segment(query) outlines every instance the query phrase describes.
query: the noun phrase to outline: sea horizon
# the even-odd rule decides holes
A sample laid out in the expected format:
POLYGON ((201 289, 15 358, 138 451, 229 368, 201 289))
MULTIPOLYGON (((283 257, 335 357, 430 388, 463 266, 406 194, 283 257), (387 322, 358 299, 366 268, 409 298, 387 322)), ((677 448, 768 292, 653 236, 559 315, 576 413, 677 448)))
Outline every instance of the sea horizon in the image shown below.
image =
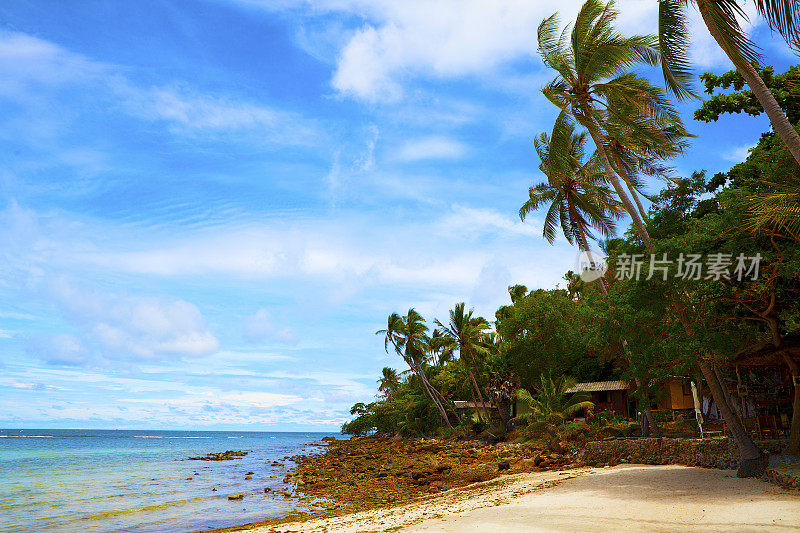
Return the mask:
POLYGON ((338 435, 330 432, 246 431, 135 429, 90 429, 0 428, 0 507, 5 515, 0 533, 31 531, 103 533, 109 531, 160 533, 172 531, 195 531, 239 525, 283 516, 300 506, 298 501, 283 498, 283 478, 292 464, 286 457, 314 452, 321 437, 338 435), (206 461, 189 459, 228 450, 248 452, 244 457, 223 461, 206 461), (230 501, 228 495, 244 494, 243 501, 230 501))

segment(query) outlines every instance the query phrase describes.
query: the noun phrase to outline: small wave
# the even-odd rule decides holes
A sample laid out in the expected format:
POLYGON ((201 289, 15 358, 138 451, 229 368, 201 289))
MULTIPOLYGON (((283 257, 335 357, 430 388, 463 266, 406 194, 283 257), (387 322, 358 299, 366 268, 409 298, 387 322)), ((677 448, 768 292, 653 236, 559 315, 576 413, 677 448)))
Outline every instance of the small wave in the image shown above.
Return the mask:
POLYGON ((163 503, 123 509, 114 509, 89 515, 83 518, 90 520, 95 520, 117 516, 149 511, 164 510, 172 507, 179 506, 194 502, 213 500, 219 498, 219 496, 202 496, 186 499, 176 500, 163 503))
POLYGON ((213 437, 207 436, 171 436, 149 435, 135 435, 134 438, 145 438, 168 439, 210 439, 213 437))
POLYGON ((52 435, 0 435, 0 438, 54 438, 54 436, 52 435))

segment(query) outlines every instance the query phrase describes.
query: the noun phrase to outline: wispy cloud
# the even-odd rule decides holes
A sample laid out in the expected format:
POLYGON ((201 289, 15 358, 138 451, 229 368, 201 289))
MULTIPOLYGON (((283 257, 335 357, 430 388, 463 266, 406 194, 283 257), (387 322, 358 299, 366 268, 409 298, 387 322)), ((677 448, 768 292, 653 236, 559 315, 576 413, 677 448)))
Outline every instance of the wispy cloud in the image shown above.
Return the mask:
MULTIPOLYGON (((179 135, 200 135, 230 133, 248 133, 256 144, 310 145, 320 141, 321 129, 315 120, 305 118, 299 113, 251 101, 235 95, 204 92, 190 87, 178 80, 164 86, 143 86, 128 77, 125 68, 91 59, 66 49, 54 43, 22 33, 5 31, 0 33, 0 69, 9 74, 0 81, 0 96, 28 105, 35 106, 47 101, 60 90, 66 87, 80 87, 95 100, 107 102, 112 109, 120 109, 132 116, 145 120, 167 124, 172 132, 179 135)), ((86 157, 74 151, 71 157, 86 157)))
POLYGON ((464 156, 467 152, 467 147, 462 143, 449 138, 438 136, 431 136, 423 138, 408 141, 399 149, 397 157, 400 161, 409 162, 414 162, 424 160, 447 159, 458 159, 464 156))
POLYGON ((735 163, 739 163, 744 161, 748 156, 750 151, 755 147, 757 143, 748 143, 750 144, 743 145, 729 149, 729 150, 721 154, 722 158, 728 161, 735 163))

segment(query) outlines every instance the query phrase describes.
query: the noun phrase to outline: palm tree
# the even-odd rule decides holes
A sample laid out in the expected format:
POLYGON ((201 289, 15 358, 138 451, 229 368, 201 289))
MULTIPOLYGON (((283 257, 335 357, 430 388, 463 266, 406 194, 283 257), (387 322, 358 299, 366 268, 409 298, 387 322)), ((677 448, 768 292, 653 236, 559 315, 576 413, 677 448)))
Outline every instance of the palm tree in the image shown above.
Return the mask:
MULTIPOLYGON (((574 127, 563 112, 559 115, 551 137, 543 132, 534 142, 535 148, 541 160, 540 169, 549 180, 529 188, 529 197, 518 213, 523 221, 529 213, 549 204, 543 227, 543 237, 552 245, 559 225, 568 242, 573 245, 576 241, 581 250, 589 252, 588 238, 594 238, 590 228, 594 228, 604 237, 610 237, 615 231, 614 217, 618 217, 622 211, 620 203, 614 199, 612 193, 606 185, 607 179, 595 159, 585 160, 586 133, 576 134, 574 127)), ((606 290, 603 280, 598 278, 601 289, 605 294, 606 290)))
MULTIPOLYGON (((775 131, 781 138, 796 161, 800 164, 800 136, 791 124, 754 66, 759 58, 756 45, 748 38, 739 21, 747 18, 740 2, 733 0, 693 0, 709 32, 742 76, 768 116, 775 131)), ((659 42, 662 55, 662 68, 668 89, 682 99, 692 96, 691 83, 692 75, 690 63, 687 57, 690 39, 687 14, 688 0, 659 0, 659 42)), ((758 12, 765 17, 771 29, 777 32, 794 46, 800 37, 800 4, 795 0, 753 0, 758 12)))
POLYGON ((455 348, 455 344, 452 338, 444 332, 438 328, 433 330, 428 340, 428 344, 432 363, 436 366, 440 366, 452 360, 455 348))
POLYGON ((386 396, 393 394, 400 386, 400 380, 398 372, 394 369, 389 367, 384 367, 382 370, 382 375, 378 382, 379 384, 378 390, 386 396))
POLYGON ((629 72, 630 68, 641 62, 655 66, 659 61, 657 37, 651 35, 624 37, 613 27, 618 14, 612 1, 604 5, 600 0, 588 0, 582 7, 572 28, 568 27, 559 33, 559 21, 557 13, 542 21, 538 29, 539 51, 545 65, 555 70, 558 75, 542 89, 545 96, 564 112, 570 114, 587 130, 595 145, 597 157, 625 209, 631 217, 646 246, 651 248, 649 235, 643 220, 619 180, 606 151, 609 138, 609 124, 623 125, 630 136, 646 139, 655 135, 661 122, 680 123, 679 115, 662 90, 652 85, 646 80, 629 72))
POLYGON ((551 435, 550 448, 558 448, 558 427, 569 417, 583 410, 592 410, 594 406, 588 393, 583 391, 568 392, 576 386, 575 380, 562 376, 555 380, 549 375, 541 374, 537 397, 533 397, 530 392, 525 389, 518 389, 515 396, 528 404, 530 412, 516 417, 516 420, 526 423, 539 425, 551 435))
POLYGON ((788 191, 782 191, 754 197, 753 202, 749 209, 750 218, 748 222, 748 229, 754 232, 769 230, 785 235, 789 238, 800 241, 800 192, 788 191))
POLYGON ((436 323, 453 341, 459 352, 460 357, 464 361, 470 383, 472 387, 473 402, 479 405, 490 428, 495 429, 486 407, 481 390, 474 375, 479 372, 478 357, 489 352, 484 344, 483 334, 489 327, 488 322, 481 317, 473 317, 473 310, 466 311, 464 302, 456 304, 449 314, 449 324, 445 326, 437 318, 436 323))
MULTIPOLYGON (((642 218, 646 220, 647 214, 638 196, 647 196, 641 192, 643 184, 639 178, 639 174, 653 177, 666 178, 671 168, 662 163, 681 153, 688 144, 686 140, 690 136, 681 122, 674 123, 668 120, 658 120, 650 121, 649 127, 651 131, 643 131, 641 127, 634 133, 624 124, 616 124, 612 115, 606 125, 608 132, 608 139, 605 147, 615 172, 622 178, 642 218)), ((611 100, 611 106, 617 105, 611 100)), ((646 127, 646 123, 641 124, 646 127)))
MULTIPOLYGON (((401 356, 420 380, 427 394, 449 428, 454 429, 443 404, 450 404, 429 381, 424 371, 423 365, 425 361, 427 344, 427 328, 421 315, 412 308, 408 311, 407 315, 403 317, 396 313, 391 314, 387 319, 387 328, 375 332, 385 336, 385 348, 388 354, 389 346, 393 346, 397 354, 401 356)), ((457 418, 454 409, 453 414, 457 418)))

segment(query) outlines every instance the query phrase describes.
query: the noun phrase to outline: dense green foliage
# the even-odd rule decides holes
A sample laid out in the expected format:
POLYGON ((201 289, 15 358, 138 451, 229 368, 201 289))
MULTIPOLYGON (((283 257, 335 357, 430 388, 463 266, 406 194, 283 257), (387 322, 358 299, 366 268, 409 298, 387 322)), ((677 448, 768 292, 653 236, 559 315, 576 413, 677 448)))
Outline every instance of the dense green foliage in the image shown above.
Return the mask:
MULTIPOLYGON (((616 15, 612 5, 590 0, 583 7, 574 26, 559 35, 557 17, 547 18, 539 28, 539 47, 545 64, 558 74, 542 91, 561 111, 552 133, 538 136, 536 146, 547 181, 531 188, 520 216, 541 208, 547 209, 544 237, 551 243, 559 228, 571 242, 588 251, 592 228, 609 238, 599 243, 610 268, 600 280, 586 281, 571 271, 565 275, 565 288, 530 290, 521 284, 508 287, 510 303, 499 308, 492 323, 458 304, 430 335, 423 319, 411 309, 405 317, 390 315, 385 339, 413 370, 402 377, 386 368, 380 382, 383 396, 371 404, 353 406, 354 420, 343 427, 345 432, 430 433, 444 430, 462 433, 494 430, 495 409, 506 431, 522 425, 549 433, 549 447, 558 447, 568 425, 570 415, 590 407, 585 396, 564 394, 573 382, 620 379, 637 384, 633 394, 650 425, 655 423, 650 411, 668 379, 677 376, 691 377, 704 396, 712 396, 742 452, 743 464, 760 464, 760 453, 743 429, 735 407, 719 386, 722 364, 754 348, 769 345, 780 351, 786 338, 800 338, 800 170, 796 157, 776 134, 766 132, 744 161, 708 180, 703 171, 672 180, 654 197, 647 213, 639 202, 640 174, 664 175, 664 161, 685 147, 686 132, 665 93, 629 71, 637 63, 657 64, 663 57, 665 73, 675 92, 688 88, 680 57, 659 56, 654 36, 621 37, 613 27, 616 15), (508 398, 510 389, 529 411, 510 421, 502 405, 488 405, 484 398, 508 398), (632 217, 632 229, 614 239, 612 218, 623 208, 632 217), (587 131, 595 144, 595 154, 583 157, 585 134, 577 133, 570 117, 587 131), (473 408, 455 413, 455 400, 471 400, 473 408), (616 199, 605 184, 613 184, 616 199)), ((743 77, 733 71, 722 76, 702 75, 707 90, 734 88, 737 92, 714 96, 697 111, 698 120, 715 120, 723 112, 759 113, 760 105, 743 87, 743 77)), ((794 67, 782 76, 767 68, 760 70, 764 80, 793 123, 800 117, 797 81, 800 68, 794 67)), ((661 21, 673 25, 671 47, 681 42, 682 15, 662 2, 661 21)), ((800 403, 795 402, 790 448, 800 449, 800 403)), ((729 36, 742 51, 753 43, 729 36)), ((800 371, 787 362, 794 376, 800 371)))
MULTIPOLYGON (((695 111, 694 119, 706 122, 717 121, 721 114, 740 113, 756 116, 764 112, 763 107, 751 90, 745 88, 745 80, 738 71, 733 70, 720 75, 705 73, 700 76, 706 93, 714 96, 707 100, 695 111), (713 95, 715 90, 720 89, 727 90, 733 88, 732 92, 713 95)), ((772 66, 766 66, 758 69, 760 76, 792 124, 796 124, 800 119, 800 66, 793 66, 786 72, 782 74, 775 74, 772 66)))

